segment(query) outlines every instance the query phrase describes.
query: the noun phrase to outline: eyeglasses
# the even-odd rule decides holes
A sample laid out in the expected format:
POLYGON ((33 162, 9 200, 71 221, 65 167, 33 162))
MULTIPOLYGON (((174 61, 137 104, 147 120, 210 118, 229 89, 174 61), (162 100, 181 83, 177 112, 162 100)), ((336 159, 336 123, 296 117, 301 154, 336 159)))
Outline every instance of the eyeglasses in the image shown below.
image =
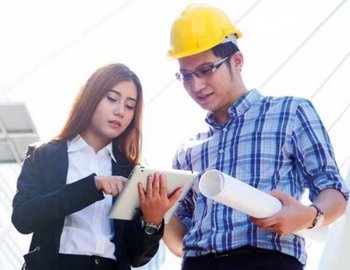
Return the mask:
POLYGON ((226 57, 214 63, 206 64, 204 64, 196 68, 194 71, 190 72, 177 72, 175 75, 176 79, 180 81, 187 82, 191 81, 193 77, 193 75, 197 77, 198 78, 204 78, 212 73, 213 73, 218 70, 221 65, 228 59, 229 59, 229 56, 226 57))

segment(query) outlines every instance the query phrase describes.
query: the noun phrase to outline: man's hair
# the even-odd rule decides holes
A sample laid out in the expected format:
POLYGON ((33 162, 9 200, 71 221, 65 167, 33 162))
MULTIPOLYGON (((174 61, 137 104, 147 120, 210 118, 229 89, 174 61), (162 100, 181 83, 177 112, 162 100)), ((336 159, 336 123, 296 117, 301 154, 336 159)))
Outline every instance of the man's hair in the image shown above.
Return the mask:
MULTIPOLYGON (((226 43, 222 43, 212 48, 213 54, 218 57, 223 58, 227 57, 228 55, 229 57, 231 56, 239 50, 238 46, 232 42, 228 42, 226 43)), ((232 69, 230 61, 225 61, 227 64, 230 71, 232 72, 232 69)))

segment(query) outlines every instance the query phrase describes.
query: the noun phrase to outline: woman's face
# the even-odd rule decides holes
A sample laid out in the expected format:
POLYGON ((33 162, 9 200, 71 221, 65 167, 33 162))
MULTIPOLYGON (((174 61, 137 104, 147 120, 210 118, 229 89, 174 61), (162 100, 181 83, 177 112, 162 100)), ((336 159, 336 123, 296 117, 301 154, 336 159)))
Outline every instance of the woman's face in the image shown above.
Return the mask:
POLYGON ((132 121, 135 113, 137 97, 137 90, 135 84, 131 81, 124 81, 117 84, 109 91, 106 94, 99 103, 94 113, 89 127, 87 132, 103 142, 107 143, 118 136, 123 133, 132 121))

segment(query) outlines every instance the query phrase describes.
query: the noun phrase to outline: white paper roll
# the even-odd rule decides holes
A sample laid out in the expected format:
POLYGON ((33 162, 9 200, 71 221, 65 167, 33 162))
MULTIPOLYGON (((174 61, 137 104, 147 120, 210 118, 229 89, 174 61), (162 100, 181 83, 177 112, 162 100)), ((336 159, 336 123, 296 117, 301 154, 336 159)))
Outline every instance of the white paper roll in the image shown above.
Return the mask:
MULTIPOLYGON (((255 218, 266 218, 274 215, 281 210, 282 206, 281 202, 276 198, 269 194, 253 187, 235 178, 217 170, 207 170, 201 177, 199 183, 199 191, 205 196, 220 203, 235 209, 255 218)), ((319 228, 302 230, 294 233, 302 237, 307 237, 313 240, 320 241, 325 241, 328 236, 328 227, 321 227, 319 228)))
POLYGON ((207 197, 214 200, 245 213, 250 216, 258 218, 264 218, 272 216, 282 209, 282 203, 276 198, 249 185, 218 170, 207 170, 202 176, 199 183, 200 192, 207 197))

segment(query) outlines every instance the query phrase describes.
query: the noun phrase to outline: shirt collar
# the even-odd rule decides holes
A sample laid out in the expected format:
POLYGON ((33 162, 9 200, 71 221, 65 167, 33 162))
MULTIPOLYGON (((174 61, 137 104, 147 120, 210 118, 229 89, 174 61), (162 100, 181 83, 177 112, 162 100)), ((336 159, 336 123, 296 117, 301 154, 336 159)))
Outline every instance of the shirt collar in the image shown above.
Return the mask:
POLYGON ((111 141, 104 149, 106 149, 114 162, 117 162, 113 153, 113 146, 111 141))
MULTIPOLYGON (((258 90, 254 89, 251 89, 253 90, 248 91, 237 100, 228 108, 228 112, 231 119, 235 117, 238 117, 242 115, 252 107, 256 102, 260 101, 263 97, 258 90)), ((216 126, 217 124, 214 119, 214 115, 211 111, 207 113, 206 121, 209 125, 216 126)))
POLYGON ((78 134, 75 138, 70 141, 68 141, 68 153, 78 151, 86 147, 90 147, 89 146, 83 138, 79 135, 78 134))
MULTIPOLYGON (((91 146, 87 144, 87 142, 79 135, 78 134, 75 138, 68 142, 68 147, 67 151, 68 153, 77 151, 82 150, 82 149, 87 147, 91 148, 91 146)), ((107 152, 113 160, 115 162, 116 162, 115 155, 114 157, 112 146, 112 142, 110 142, 110 143, 100 150, 99 152, 104 151, 102 152, 107 152)))

